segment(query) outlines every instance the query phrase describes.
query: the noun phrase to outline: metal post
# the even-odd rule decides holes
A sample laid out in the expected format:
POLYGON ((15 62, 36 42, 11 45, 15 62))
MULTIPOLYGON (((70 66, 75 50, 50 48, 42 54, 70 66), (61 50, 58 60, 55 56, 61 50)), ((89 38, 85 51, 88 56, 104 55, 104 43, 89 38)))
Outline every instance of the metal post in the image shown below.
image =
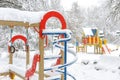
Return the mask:
MULTIPOLYGON (((64 64, 68 63, 67 62, 67 42, 65 40, 64 45, 64 64)), ((65 65, 64 70, 64 80, 67 80, 67 67, 65 65)), ((66 33, 65 35, 64 33, 66 39, 67 36, 66 33)))
POLYGON ((12 37, 13 29, 11 28, 10 40, 12 37))

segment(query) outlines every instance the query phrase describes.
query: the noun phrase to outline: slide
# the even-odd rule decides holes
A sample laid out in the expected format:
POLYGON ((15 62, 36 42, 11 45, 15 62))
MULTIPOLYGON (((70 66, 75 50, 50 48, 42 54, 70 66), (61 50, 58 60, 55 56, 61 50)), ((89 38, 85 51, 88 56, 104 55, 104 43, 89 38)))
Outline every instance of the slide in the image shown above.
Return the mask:
MULTIPOLYGON (((29 77, 33 75, 34 75, 34 74, 36 70, 37 62, 41 61, 40 60, 40 54, 35 54, 33 60, 31 68, 26 71, 25 76, 28 80, 29 80, 29 77)), ((55 55, 53 56, 47 56, 46 55, 45 60, 50 59, 57 59, 55 58, 60 59, 61 56, 59 55, 55 55)), ((59 63, 58 62, 58 64, 59 64, 59 63)))
POLYGON ((110 52, 107 45, 103 45, 102 48, 102 50, 105 52, 103 53, 110 54, 110 52))
POLYGON ((54 66, 60 65, 61 61, 60 58, 58 58, 54 66))
POLYGON ((29 70, 26 71, 25 77, 28 79, 29 79, 29 77, 33 75, 35 73, 37 62, 41 61, 40 60, 40 56, 41 55, 38 54, 34 55, 32 66, 29 70))

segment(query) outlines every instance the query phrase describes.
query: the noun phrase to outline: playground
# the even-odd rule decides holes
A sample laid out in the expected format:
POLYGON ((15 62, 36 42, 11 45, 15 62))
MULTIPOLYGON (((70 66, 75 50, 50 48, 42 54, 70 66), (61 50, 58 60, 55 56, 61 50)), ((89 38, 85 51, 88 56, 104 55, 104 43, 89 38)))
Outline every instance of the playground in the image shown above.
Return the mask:
POLYGON ((106 38, 99 36, 99 30, 96 28, 83 28, 83 32, 82 37, 80 42, 76 40, 75 44, 70 43, 70 42, 72 38, 72 34, 71 30, 67 28, 67 23, 64 17, 61 12, 55 11, 49 11, 47 12, 43 11, 39 12, 21 11, 16 9, 8 8, 0 8, 0 23, 1 27, 5 27, 9 28, 9 39, 7 44, 7 49, 5 50, 1 48, 0 49, 1 53, 0 54, 0 80, 106 80, 119 80, 120 78, 120 49, 117 45, 109 44, 106 38), (32 51, 30 47, 32 47, 32 45, 30 45, 29 38, 29 33, 30 29, 34 30, 34 31, 38 37, 38 42, 34 42, 39 45, 37 49, 32 51), (61 28, 53 29, 54 28, 49 29, 48 26, 46 26, 48 19, 52 18, 53 17, 59 20, 61 24, 61 28), (15 27, 21 27, 24 29, 25 33, 26 34, 22 34, 14 33, 15 27), (19 50, 19 46, 15 46, 16 42, 17 41, 21 40, 23 45, 24 43, 24 50, 19 50), (50 48, 52 44, 52 50, 49 50, 49 46, 50 48))

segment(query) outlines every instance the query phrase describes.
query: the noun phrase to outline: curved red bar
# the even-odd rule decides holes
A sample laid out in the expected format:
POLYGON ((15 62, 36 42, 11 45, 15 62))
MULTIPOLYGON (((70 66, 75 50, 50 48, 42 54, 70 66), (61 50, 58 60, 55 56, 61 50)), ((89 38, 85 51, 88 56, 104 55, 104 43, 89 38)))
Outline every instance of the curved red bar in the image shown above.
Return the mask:
POLYGON ((39 32, 40 30, 39 35, 42 39, 43 38, 42 34, 44 28, 45 30, 47 20, 52 17, 55 17, 59 19, 62 25, 62 28, 60 29, 66 29, 66 23, 64 18, 59 12, 53 11, 49 11, 51 12, 46 13, 40 23, 39 30, 39 32))
MULTIPOLYGON (((17 35, 13 36, 11 40, 9 41, 13 43, 18 39, 22 39, 20 40, 24 41, 25 44, 27 44, 27 38, 22 35, 17 35)), ((10 46, 8 44, 8 52, 10 52, 10 46)))
POLYGON ((14 43, 15 40, 19 39, 23 40, 26 45, 27 41, 27 38, 22 35, 15 35, 17 36, 13 36, 11 40, 9 41, 13 43, 14 43))

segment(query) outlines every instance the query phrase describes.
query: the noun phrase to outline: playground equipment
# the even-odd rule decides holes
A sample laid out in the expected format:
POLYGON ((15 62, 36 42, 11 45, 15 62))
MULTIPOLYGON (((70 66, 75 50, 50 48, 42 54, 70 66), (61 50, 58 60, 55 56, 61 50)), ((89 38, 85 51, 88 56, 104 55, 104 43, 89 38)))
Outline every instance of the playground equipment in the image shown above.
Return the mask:
POLYGON ((9 58, 9 67, 8 72, 2 73, 0 73, 0 75, 9 75, 11 79, 14 79, 15 74, 24 80, 29 80, 31 76, 32 76, 37 73, 38 75, 38 80, 40 80, 49 79, 50 75, 47 75, 43 72, 48 71, 50 71, 55 69, 56 72, 62 73, 61 78, 55 78, 51 80, 54 80, 59 79, 63 80, 67 80, 67 75, 71 77, 75 80, 76 80, 72 75, 67 72, 67 66, 71 65, 76 62, 77 58, 75 52, 71 51, 72 50, 67 49, 67 43, 71 38, 71 33, 70 31, 66 29, 66 23, 62 15, 58 12, 54 11, 49 11, 51 12, 48 12, 44 15, 42 20, 40 21, 40 25, 39 23, 35 23, 29 24, 29 22, 13 21, 0 20, 0 25, 6 25, 10 27, 11 29, 11 38, 10 43, 12 43, 8 46, 9 58), (29 27, 39 27, 39 31, 37 30, 36 30, 39 34, 39 48, 40 54, 35 54, 33 60, 33 62, 31 68, 28 69, 29 62, 29 58, 30 56, 28 43, 27 38, 28 40, 28 35, 25 37, 21 35, 12 36, 12 28, 15 26, 23 26, 25 27, 27 32, 29 27), (14 41, 16 40, 19 39, 23 40, 26 46, 26 69, 23 69, 16 66, 12 64, 13 54, 14 56, 13 52, 15 51, 11 51, 11 50, 13 46, 14 41), (54 56, 44 57, 44 47, 47 47, 45 46, 44 45, 44 41, 47 45, 47 39, 47 35, 60 35, 61 37, 57 40, 53 41, 53 45, 61 50, 60 55, 56 56, 54 56), (52 17, 55 17, 59 19, 62 25, 62 28, 58 30, 56 29, 46 29, 46 27, 45 25, 48 19, 52 17), (57 61, 55 65, 49 68, 44 68, 44 60, 48 60, 49 59, 57 59, 57 61), (71 62, 67 63, 67 52, 71 53, 74 57, 74 58, 71 62), (39 67, 37 71, 36 69, 37 63, 39 63, 38 67, 39 67), (46 39, 46 41, 43 40, 45 40, 46 39), (46 35, 46 38, 45 37, 46 35))
POLYGON ((94 53, 103 53, 101 54, 106 53, 110 53, 107 46, 107 40, 103 38, 100 38, 99 34, 98 36, 98 30, 95 28, 83 28, 83 32, 82 41, 83 45, 77 47, 78 49, 76 50, 80 51, 80 50, 87 53, 87 46, 94 46, 94 53))

